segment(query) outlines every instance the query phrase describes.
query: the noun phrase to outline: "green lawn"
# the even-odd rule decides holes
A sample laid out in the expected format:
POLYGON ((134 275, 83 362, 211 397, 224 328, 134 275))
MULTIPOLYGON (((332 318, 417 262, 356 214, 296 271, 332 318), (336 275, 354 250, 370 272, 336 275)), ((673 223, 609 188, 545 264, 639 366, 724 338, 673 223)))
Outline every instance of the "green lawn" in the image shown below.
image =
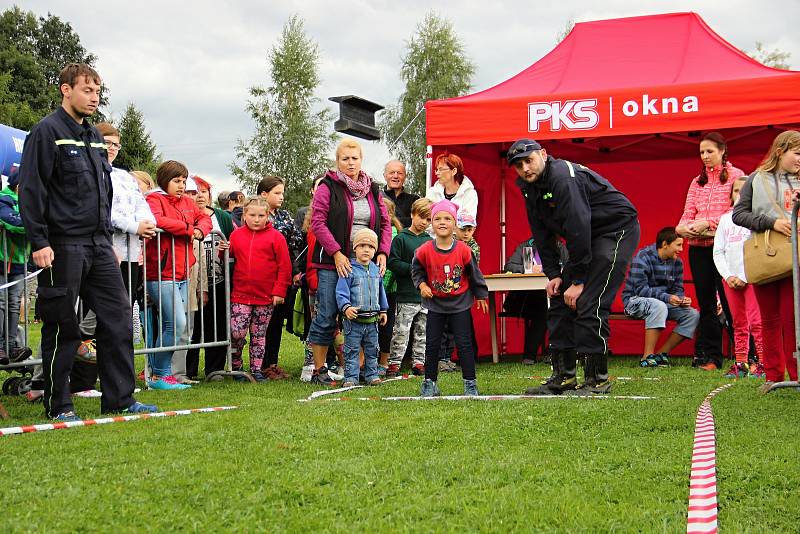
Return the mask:
MULTIPOLYGON (((634 378, 616 383, 615 395, 655 395, 656 401, 567 399, 482 402, 431 402, 329 401, 297 402, 315 389, 296 380, 263 384, 203 384, 182 392, 142 392, 137 398, 166 410, 237 404, 239 410, 0 438, 2 469, 0 531, 104 531, 437 532, 685 532, 689 470, 695 413, 705 394, 726 381, 720 374, 694 370, 681 360, 671 369, 641 370, 631 358, 612 361, 612 374, 634 378)), ((756 392, 759 381, 745 379, 713 400, 717 427, 720 528, 727 532, 796 532, 800 495, 800 469, 797 452, 800 392, 783 390, 763 397, 756 392)), ((520 393, 535 382, 527 376, 550 374, 547 367, 483 363, 477 369, 482 394, 520 393)), ((0 423, 5 426, 42 422, 42 404, 29 405, 21 398, 1 398, 15 419, 0 423)), ((356 391, 351 396, 416 395, 421 381, 414 379, 356 391)), ((302 358, 298 340, 286 335, 283 365, 298 377, 302 358)), ((99 416, 99 399, 76 399, 77 412, 84 417, 99 416)), ((442 375, 442 394, 461 394, 461 376, 442 375)))

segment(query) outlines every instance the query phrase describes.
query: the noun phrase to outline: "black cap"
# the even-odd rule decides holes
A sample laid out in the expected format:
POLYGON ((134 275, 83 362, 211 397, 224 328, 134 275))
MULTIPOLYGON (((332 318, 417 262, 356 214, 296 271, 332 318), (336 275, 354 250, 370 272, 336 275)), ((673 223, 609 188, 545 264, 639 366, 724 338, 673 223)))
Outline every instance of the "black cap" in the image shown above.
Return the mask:
POLYGON ((228 200, 233 201, 238 201, 240 197, 244 194, 240 191, 232 191, 228 196, 228 200))
POLYGON ((522 138, 514 142, 508 150, 506 155, 508 164, 513 165, 515 161, 523 158, 529 155, 534 151, 541 150, 542 148, 540 144, 534 140, 525 138, 522 138))

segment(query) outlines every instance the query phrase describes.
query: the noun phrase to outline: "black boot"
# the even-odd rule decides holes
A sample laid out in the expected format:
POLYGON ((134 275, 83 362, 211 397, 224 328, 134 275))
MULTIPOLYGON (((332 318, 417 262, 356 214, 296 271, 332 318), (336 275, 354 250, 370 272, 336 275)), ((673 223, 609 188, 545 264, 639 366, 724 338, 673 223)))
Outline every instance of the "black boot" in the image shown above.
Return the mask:
POLYGON ((577 387, 576 368, 577 364, 577 353, 573 350, 560 352, 560 358, 561 362, 559 375, 548 386, 552 394, 561 394, 568 391, 575 390, 577 387))
POLYGON ((574 394, 579 395, 592 395, 605 394, 609 393, 612 387, 612 383, 608 378, 608 366, 606 354, 590 354, 585 356, 585 366, 584 370, 585 376, 585 381, 575 390, 574 394))
POLYGON ((552 348, 549 352, 551 360, 552 370, 551 376, 541 383, 539 386, 527 388, 525 392, 526 395, 551 395, 552 391, 550 390, 549 385, 558 381, 561 374, 562 365, 561 352, 553 349, 552 348))

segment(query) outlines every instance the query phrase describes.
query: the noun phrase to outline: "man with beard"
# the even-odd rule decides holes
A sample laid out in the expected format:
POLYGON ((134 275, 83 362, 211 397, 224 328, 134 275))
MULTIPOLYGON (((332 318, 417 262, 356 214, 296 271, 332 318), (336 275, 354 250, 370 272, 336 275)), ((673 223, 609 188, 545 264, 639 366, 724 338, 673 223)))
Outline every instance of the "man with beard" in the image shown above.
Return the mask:
POLYGON ((608 314, 639 240, 639 226, 636 210, 628 199, 607 180, 595 172, 579 164, 553 158, 533 139, 519 139, 508 149, 507 160, 519 176, 517 183, 524 197, 530 227, 542 261, 544 274, 549 278, 546 289, 551 301, 548 318, 553 367, 553 375, 537 388, 530 388, 527 394, 557 394, 573 391, 587 395, 608 393, 612 385, 608 378, 608 314), (585 382, 577 387, 576 364, 578 357, 585 362, 585 382), (562 267, 556 239, 564 239, 569 258, 562 267))

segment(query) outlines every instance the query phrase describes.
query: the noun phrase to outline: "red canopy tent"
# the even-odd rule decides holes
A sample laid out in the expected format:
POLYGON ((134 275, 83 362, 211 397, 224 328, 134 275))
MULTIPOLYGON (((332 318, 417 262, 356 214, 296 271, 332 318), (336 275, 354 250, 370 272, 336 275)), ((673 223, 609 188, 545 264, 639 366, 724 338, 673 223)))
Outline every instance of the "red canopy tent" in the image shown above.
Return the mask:
MULTIPOLYGON (((760 161, 777 132, 800 126, 800 72, 780 70, 761 65, 721 38, 695 13, 676 13, 579 23, 551 52, 519 74, 487 90, 457 98, 426 102, 427 139, 434 158, 443 151, 460 155, 479 195, 477 238, 481 246, 481 267, 484 273, 497 273, 519 242, 529 237, 529 229, 515 174, 505 164, 504 153, 513 140, 524 137, 535 138, 555 157, 579 162, 601 173, 633 201, 640 213, 643 246, 654 241, 658 228, 678 223, 688 185, 699 172, 698 137, 706 131, 720 131, 728 140, 730 162, 749 173, 760 161)), ((642 325, 619 322, 612 326, 611 346, 615 353, 635 354, 641 351, 642 325)), ((490 351, 487 320, 476 320, 481 355, 490 351)), ((508 335, 508 352, 521 352, 521 335, 508 335)), ((683 353, 691 353, 692 347, 684 344, 683 353)))

